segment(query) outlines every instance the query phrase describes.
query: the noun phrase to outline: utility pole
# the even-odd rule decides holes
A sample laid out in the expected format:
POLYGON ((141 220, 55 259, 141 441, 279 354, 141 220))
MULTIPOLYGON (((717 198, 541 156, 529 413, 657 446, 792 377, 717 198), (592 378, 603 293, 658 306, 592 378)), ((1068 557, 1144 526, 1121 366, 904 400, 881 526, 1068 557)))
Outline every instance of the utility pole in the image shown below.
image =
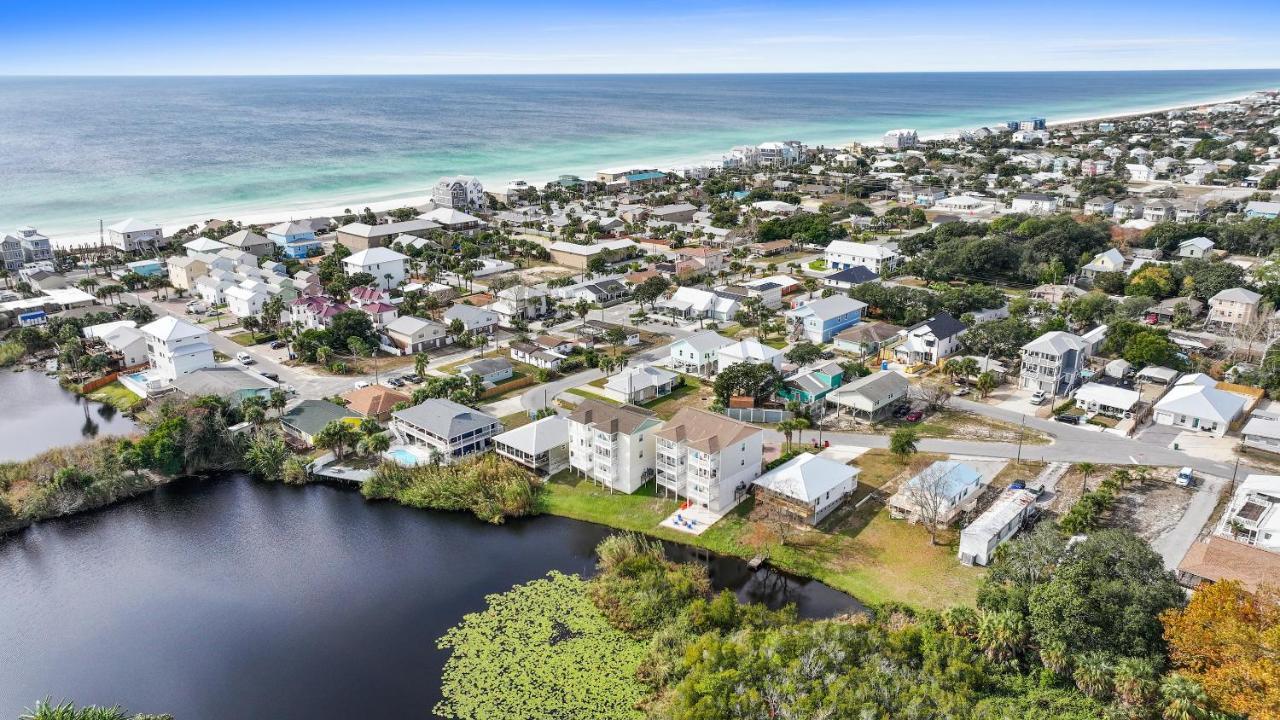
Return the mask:
POLYGON ((1017 455, 1017 464, 1021 466, 1021 457, 1023 442, 1025 423, 1025 412, 1021 416, 1021 420, 1019 428, 1019 435, 1017 455))

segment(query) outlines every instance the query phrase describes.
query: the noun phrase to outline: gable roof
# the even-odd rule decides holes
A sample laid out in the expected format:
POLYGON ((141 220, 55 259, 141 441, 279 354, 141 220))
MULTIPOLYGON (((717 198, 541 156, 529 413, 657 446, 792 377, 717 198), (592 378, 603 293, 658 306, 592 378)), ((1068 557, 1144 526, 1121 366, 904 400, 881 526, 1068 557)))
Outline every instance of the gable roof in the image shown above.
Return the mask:
POLYGON ((192 337, 207 337, 209 331, 186 321, 172 316, 165 316, 143 326, 140 331, 165 341, 172 341, 192 337))
POLYGON ((947 312, 939 312, 938 314, 906 329, 903 333, 909 335, 921 329, 925 329, 939 340, 946 339, 967 330, 966 326, 947 312))
POLYGON ((1196 382, 1174 385, 1155 406, 1156 410, 1210 420, 1226 425, 1230 424, 1242 411, 1248 401, 1243 396, 1196 383, 1196 382))
POLYGON ((717 351, 735 343, 711 330, 704 330, 687 336, 673 345, 677 345, 682 342, 688 344, 696 351, 700 353, 708 353, 717 351))
POLYGON ((303 401, 286 412, 281 419, 282 423, 290 426, 307 435, 317 435, 329 422, 346 418, 357 418, 356 414, 341 406, 326 400, 307 399, 303 401))
POLYGON ((1210 299, 1210 303, 1223 301, 1232 302, 1236 302, 1250 305, 1258 303, 1261 298, 1261 294, 1242 288, 1231 288, 1220 291, 1210 299))
POLYGON ((1065 352, 1072 350, 1080 351, 1085 349, 1088 345, 1083 338, 1075 334, 1063 331, 1052 331, 1043 334, 1037 338, 1025 344, 1022 349, 1027 351, 1044 352, 1060 355, 1065 352))
POLYGON ((834 391, 835 396, 859 395, 868 399, 878 405, 895 396, 904 395, 909 383, 906 377, 895 371, 881 370, 861 378, 854 379, 834 391))
POLYGON ((361 267, 386 262, 405 261, 408 257, 392 249, 384 247, 372 247, 354 253, 343 259, 342 263, 361 267))
POLYGON ((873 281, 879 279, 879 276, 868 268, 860 265, 855 265, 823 278, 823 282, 842 282, 856 284, 873 281))

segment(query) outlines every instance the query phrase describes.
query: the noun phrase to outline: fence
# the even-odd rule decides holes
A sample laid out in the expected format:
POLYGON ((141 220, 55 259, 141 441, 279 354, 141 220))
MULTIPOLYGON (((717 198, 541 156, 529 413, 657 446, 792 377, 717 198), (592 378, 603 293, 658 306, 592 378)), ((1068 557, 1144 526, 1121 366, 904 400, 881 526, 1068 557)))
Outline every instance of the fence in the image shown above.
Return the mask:
POLYGON ((725 408, 725 416, 744 422, 761 423, 776 423, 793 418, 793 413, 787 410, 759 408, 725 408))

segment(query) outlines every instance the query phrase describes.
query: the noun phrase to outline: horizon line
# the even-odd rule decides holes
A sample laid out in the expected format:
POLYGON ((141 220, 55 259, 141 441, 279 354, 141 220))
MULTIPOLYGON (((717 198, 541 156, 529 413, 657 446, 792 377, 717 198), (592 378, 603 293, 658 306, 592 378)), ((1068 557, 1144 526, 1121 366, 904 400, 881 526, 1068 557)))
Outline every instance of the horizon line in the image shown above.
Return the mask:
POLYGON ((190 78, 323 78, 346 77, 670 77, 725 76, 729 77, 823 75, 942 75, 977 74, 1000 75, 1062 74, 1182 73, 1189 72, 1251 72, 1280 71, 1280 66, 1272 67, 1215 67, 1104 69, 959 70, 809 71, 737 72, 704 71, 700 72, 590 72, 568 73, 545 72, 479 73, 426 73, 414 72, 392 73, 213 73, 161 74, 132 73, 110 74, 43 73, 0 73, 0 79, 119 79, 126 78, 149 79, 190 78))

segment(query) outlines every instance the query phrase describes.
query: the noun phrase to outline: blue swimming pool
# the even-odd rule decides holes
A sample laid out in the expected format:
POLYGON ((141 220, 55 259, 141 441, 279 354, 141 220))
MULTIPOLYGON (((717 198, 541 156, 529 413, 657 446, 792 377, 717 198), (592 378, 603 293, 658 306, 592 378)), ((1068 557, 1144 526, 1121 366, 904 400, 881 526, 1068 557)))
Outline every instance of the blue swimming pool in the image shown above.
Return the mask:
POLYGON ((387 451, 386 455, 400 464, 406 466, 413 466, 419 463, 419 458, 412 452, 404 448, 398 448, 387 451))

